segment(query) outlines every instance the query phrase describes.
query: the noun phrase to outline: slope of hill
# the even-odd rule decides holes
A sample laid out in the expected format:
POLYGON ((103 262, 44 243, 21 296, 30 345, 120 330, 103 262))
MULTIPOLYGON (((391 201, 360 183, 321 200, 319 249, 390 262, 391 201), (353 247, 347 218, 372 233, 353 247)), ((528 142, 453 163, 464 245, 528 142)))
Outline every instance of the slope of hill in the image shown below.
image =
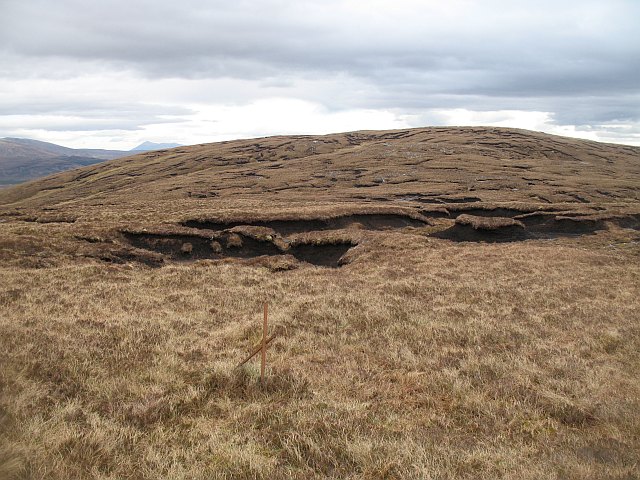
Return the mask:
POLYGON ((2 138, 0 142, 0 185, 17 184, 28 180, 79 167, 90 165, 111 159, 126 156, 127 152, 120 151, 93 149, 72 149, 50 143, 27 139, 13 138, 2 138))
POLYGON ((638 180, 640 148, 598 143, 518 130, 517 129, 437 128, 381 132, 359 132, 321 136, 274 137, 233 141, 177 148, 164 152, 151 152, 41 179, 2 193, 0 202, 28 200, 30 205, 68 200, 86 204, 86 198, 137 201, 152 196, 170 200, 235 195, 256 195, 276 198, 284 194, 313 195, 314 199, 327 198, 374 200, 412 200, 425 203, 447 203, 447 196, 459 201, 465 197, 476 197, 483 201, 517 201, 542 204, 559 203, 586 204, 594 202, 638 201, 638 180))
POLYGON ((57 174, 0 191, 0 478, 354 478, 520 478, 615 479, 640 477, 640 325, 640 148, 578 140, 513 129, 459 127, 249 139, 150 152, 57 174), (263 302, 269 303, 270 332, 278 333, 267 352, 267 379, 261 384, 258 363, 236 367, 261 338, 263 302))

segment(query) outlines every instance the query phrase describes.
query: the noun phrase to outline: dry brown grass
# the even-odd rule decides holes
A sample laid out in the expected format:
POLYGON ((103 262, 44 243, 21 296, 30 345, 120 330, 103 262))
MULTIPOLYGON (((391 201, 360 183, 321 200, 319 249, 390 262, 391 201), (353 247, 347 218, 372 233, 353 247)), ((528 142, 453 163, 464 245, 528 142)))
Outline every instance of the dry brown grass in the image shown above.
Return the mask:
POLYGON ((638 433, 640 426, 638 295, 640 268, 623 253, 568 247, 523 245, 445 246, 416 238, 402 248, 389 238, 396 261, 365 259, 336 271, 312 267, 279 273, 233 264, 197 264, 152 270, 120 266, 85 265, 43 269, 2 269, 2 407, 6 415, 5 443, 12 451, 2 466, 6 478, 501 478, 631 478, 638 473, 638 433), (269 381, 265 389, 258 384, 256 366, 234 372, 233 367, 258 337, 260 302, 269 300, 273 323, 284 330, 269 354, 269 381))
POLYGON ((520 221, 515 219, 502 217, 480 217, 466 214, 462 214, 456 218, 456 224, 463 225, 468 225, 477 230, 495 230, 502 229, 506 227, 516 227, 525 228, 525 225, 520 221))
MULTIPOLYGON (((75 181, 52 190, 39 190, 78 172, 7 192, 5 202, 37 190, 33 197, 1 207, 0 227, 0 479, 14 479, 409 478, 628 479, 640 477, 640 271, 638 235, 632 214, 637 211, 637 167, 622 148, 613 167, 603 159, 602 171, 590 167, 582 180, 594 182, 578 190, 579 173, 571 173, 584 157, 575 144, 576 164, 550 166, 525 156, 517 164, 576 184, 575 194, 590 198, 588 204, 566 202, 561 195, 540 211, 565 213, 572 219, 602 211, 596 232, 502 243, 453 242, 430 235, 454 224, 454 218, 429 217, 430 205, 416 200, 400 201, 397 195, 446 188, 425 180, 402 191, 394 184, 371 186, 386 200, 358 199, 352 184, 305 199, 306 184, 285 193, 234 190, 211 198, 169 196, 157 184, 144 199, 130 191, 82 193, 75 181), (341 268, 318 268, 283 255, 254 259, 178 261, 160 253, 131 248, 120 230, 207 235, 179 224, 188 219, 326 219, 368 212, 431 218, 424 225, 373 231, 364 219, 344 228, 277 235, 260 226, 238 227, 226 239, 269 238, 278 245, 357 243, 341 268), (261 303, 269 301, 271 324, 281 330, 269 352, 268 382, 260 386, 257 364, 234 368, 259 338, 261 303), (619 197, 614 201, 597 195, 605 186, 619 197), (143 260, 163 260, 162 268, 146 267, 143 260), (615 186, 616 167, 627 175, 615 186)), ((482 202, 444 204, 454 213, 498 207, 516 214, 533 210, 523 199, 532 191, 479 191, 482 202)), ((535 148, 535 135, 492 159, 497 170, 517 148, 535 148)), ((473 165, 456 173, 460 198, 479 167, 473 165)), ((454 134, 438 143, 443 150, 433 162, 450 162, 454 134)), ((285 152, 302 157, 309 139, 303 139, 285 152)), ((401 146, 401 154, 415 162, 428 155, 401 146)), ((312 174, 310 170, 286 170, 277 181, 312 174)), ((363 177, 387 176, 374 161, 363 177)), ((103 179, 125 167, 116 162, 116 170, 94 167, 103 179)), ((355 149, 333 162, 350 162, 359 150, 355 149)), ((253 155, 280 155, 264 148, 253 155)), ((168 173, 179 167, 168 162, 163 166, 168 173)), ((175 185, 185 187, 190 179, 179 178, 175 185)), ((597 151, 615 147, 587 144, 597 151)), ((234 142, 213 148, 239 148, 234 142)))

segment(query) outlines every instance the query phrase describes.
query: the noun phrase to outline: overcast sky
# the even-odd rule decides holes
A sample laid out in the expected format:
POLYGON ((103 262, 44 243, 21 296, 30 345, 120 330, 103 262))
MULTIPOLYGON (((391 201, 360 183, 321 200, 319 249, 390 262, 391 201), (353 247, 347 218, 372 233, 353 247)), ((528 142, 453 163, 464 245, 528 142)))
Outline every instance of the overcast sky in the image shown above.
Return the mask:
POLYGON ((640 0, 550 1, 444 0, 232 0, 0 0, 0 136, 28 137, 75 147, 129 149, 145 140, 189 144, 276 134, 316 133, 438 125, 495 125, 525 128, 598 140, 640 145, 640 0))

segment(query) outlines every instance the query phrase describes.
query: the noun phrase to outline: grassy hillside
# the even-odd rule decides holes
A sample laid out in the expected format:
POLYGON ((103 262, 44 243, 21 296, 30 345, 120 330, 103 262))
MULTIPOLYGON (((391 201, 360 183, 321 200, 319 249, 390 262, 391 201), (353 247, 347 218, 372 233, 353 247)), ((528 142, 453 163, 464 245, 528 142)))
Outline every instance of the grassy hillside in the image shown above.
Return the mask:
POLYGON ((153 152, 68 172, 0 191, 0 478, 34 479, 99 478, 270 478, 525 478, 619 479, 640 477, 640 326, 640 198, 640 148, 573 140, 520 130, 486 128, 430 128, 409 130, 243 140, 153 152), (260 384, 258 361, 235 367, 260 339, 262 302, 269 303, 271 329, 279 334, 268 352, 267 382, 260 384))

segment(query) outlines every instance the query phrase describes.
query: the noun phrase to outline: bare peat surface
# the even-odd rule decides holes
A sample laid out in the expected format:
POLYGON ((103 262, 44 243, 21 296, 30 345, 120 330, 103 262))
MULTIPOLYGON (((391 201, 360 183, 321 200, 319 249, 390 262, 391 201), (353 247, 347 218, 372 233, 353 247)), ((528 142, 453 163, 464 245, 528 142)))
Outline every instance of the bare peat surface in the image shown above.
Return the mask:
POLYGON ((409 194, 399 195, 396 199, 400 201, 413 201, 422 203, 439 204, 469 203, 480 202, 480 198, 472 196, 452 197, 446 197, 422 194, 418 193, 409 194))
POLYGON ((513 217, 527 213, 538 213, 538 211, 522 210, 508 208, 494 207, 477 208, 471 207, 461 207, 457 208, 454 206, 447 206, 448 209, 452 218, 456 218, 457 216, 465 214, 474 216, 493 217, 513 217))
POLYGON ((356 244, 345 242, 332 244, 318 244, 304 243, 296 245, 290 248, 289 253, 302 262, 306 262, 314 265, 328 267, 338 267, 343 265, 343 256, 356 244))
MULTIPOLYGON (((433 237, 460 242, 506 242, 521 241, 529 239, 550 239, 562 237, 574 237, 593 234, 599 231, 609 229, 609 224, 638 231, 640 223, 637 215, 619 216, 612 217, 602 216, 567 216, 557 215, 553 212, 538 212, 526 214, 520 214, 509 217, 493 215, 496 211, 484 211, 469 210, 473 213, 461 213, 456 217, 454 225, 444 230, 434 233, 433 237), (492 215, 477 215, 477 213, 484 214, 488 212, 492 215)), ((495 209, 503 213, 508 212, 503 209, 495 209)))
POLYGON ((124 237, 135 247, 159 253, 174 261, 185 262, 206 259, 240 258, 247 259, 264 256, 291 255, 300 261, 319 266, 336 268, 342 265, 341 257, 356 244, 349 242, 329 243, 300 243, 290 246, 285 244, 285 248, 281 248, 269 240, 262 240, 238 233, 226 232, 211 239, 192 235, 122 232, 124 237))
POLYGON ((427 221, 396 214, 355 214, 323 219, 284 219, 248 221, 237 221, 223 222, 211 220, 188 220, 182 223, 186 227, 220 231, 229 229, 238 226, 255 226, 269 228, 281 235, 288 235, 307 232, 356 228, 368 230, 378 230, 395 229, 409 227, 419 228, 428 225, 427 221))
POLYGON ((453 226, 443 231, 434 234, 435 237, 458 241, 471 241, 500 242, 520 240, 525 239, 525 225, 520 221, 504 217, 481 217, 465 214, 457 217, 453 226))

